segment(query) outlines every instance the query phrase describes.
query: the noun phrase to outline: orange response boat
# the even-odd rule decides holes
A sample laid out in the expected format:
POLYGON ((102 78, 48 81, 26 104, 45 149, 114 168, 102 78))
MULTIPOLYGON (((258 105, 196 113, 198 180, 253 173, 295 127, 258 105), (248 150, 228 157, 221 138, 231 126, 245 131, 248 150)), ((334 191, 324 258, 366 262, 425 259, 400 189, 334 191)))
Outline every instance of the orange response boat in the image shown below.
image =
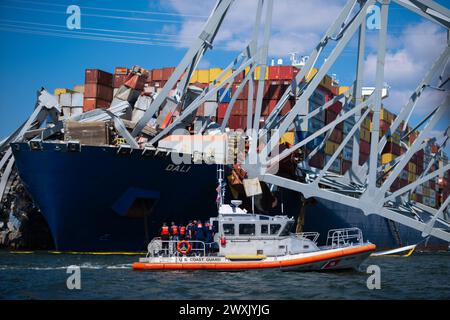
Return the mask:
POLYGON ((357 228, 335 229, 328 232, 327 242, 326 246, 318 246, 317 241, 319 234, 315 232, 310 232, 295 234, 290 232, 294 224, 294 219, 283 215, 271 216, 249 213, 239 208, 240 201, 232 201, 232 205, 221 205, 218 216, 209 220, 215 231, 214 242, 210 243, 199 241, 164 241, 159 238, 152 239, 148 247, 148 255, 132 265, 134 270, 212 270, 221 271, 278 268, 285 271, 333 270, 344 269, 357 269, 360 265, 376 249, 375 245, 368 242, 364 242, 361 231, 357 228))

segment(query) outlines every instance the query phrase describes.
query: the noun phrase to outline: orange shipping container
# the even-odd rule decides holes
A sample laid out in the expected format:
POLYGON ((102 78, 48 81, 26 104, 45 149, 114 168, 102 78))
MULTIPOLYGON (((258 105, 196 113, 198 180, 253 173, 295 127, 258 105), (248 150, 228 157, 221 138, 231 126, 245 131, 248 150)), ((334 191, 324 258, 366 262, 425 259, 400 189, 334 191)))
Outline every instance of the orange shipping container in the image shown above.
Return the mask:
POLYGON ((87 98, 96 98, 101 99, 107 101, 111 101, 113 97, 113 88, 108 86, 103 85, 94 83, 87 83, 85 86, 85 90, 84 97, 87 98))
POLYGON ((111 102, 96 98, 84 98, 83 105, 83 112, 85 112, 96 109, 100 108, 105 109, 109 108, 111 102))

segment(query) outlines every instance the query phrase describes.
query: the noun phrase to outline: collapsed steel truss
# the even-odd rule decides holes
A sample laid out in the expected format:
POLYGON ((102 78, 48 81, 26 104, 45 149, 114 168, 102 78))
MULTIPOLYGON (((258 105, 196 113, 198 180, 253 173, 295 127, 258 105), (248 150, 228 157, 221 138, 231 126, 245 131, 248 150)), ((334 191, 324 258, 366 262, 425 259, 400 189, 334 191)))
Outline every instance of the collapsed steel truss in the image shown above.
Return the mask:
MULTIPOLYGON (((306 198, 317 197, 359 208, 365 215, 376 214, 420 231, 424 237, 430 235, 450 242, 449 224, 443 217, 450 203, 449 196, 437 210, 410 200, 411 193, 420 185, 449 170, 449 163, 430 173, 430 169, 436 161, 436 153, 417 180, 394 192, 388 190, 415 153, 433 143, 437 143, 442 150, 448 142, 450 128, 441 137, 427 138, 439 119, 449 111, 450 102, 448 93, 444 100, 421 124, 423 130, 410 146, 406 145, 407 151, 387 165, 391 167, 386 173, 387 166, 379 166, 379 157, 388 139, 397 131, 401 131, 405 140, 409 134, 403 131, 422 93, 429 85, 435 75, 445 68, 450 52, 450 37, 446 47, 414 91, 396 119, 381 139, 379 126, 384 75, 385 51, 390 0, 377 0, 381 5, 381 24, 379 32, 375 91, 364 101, 362 95, 366 13, 376 4, 376 0, 349 0, 337 18, 311 53, 308 59, 266 120, 263 130, 259 130, 261 114, 273 5, 273 0, 258 0, 255 23, 251 41, 239 55, 230 63, 214 81, 190 102, 186 99, 191 76, 206 51, 213 48, 213 42, 234 0, 218 0, 200 35, 187 52, 163 88, 135 126, 131 134, 127 131, 120 117, 130 105, 126 102, 114 103, 109 110, 95 110, 70 118, 77 121, 89 121, 113 119, 115 127, 132 148, 138 147, 133 138, 139 135, 149 121, 163 108, 181 107, 180 114, 173 122, 150 139, 148 145, 152 146, 175 130, 179 125, 192 118, 192 114, 206 101, 223 89, 219 102, 225 97, 236 77, 247 69, 246 76, 233 94, 220 129, 225 130, 236 100, 247 84, 248 88, 247 134, 251 139, 247 159, 259 159, 258 163, 247 161, 243 164, 250 178, 255 177, 268 183, 301 192, 306 198), (317 109, 304 114, 301 110, 356 32, 359 32, 355 81, 347 91, 335 97, 317 109), (344 108, 335 120, 280 154, 272 152, 280 136, 288 130, 294 122, 303 123, 329 108, 339 100, 344 108), (273 170, 279 162, 321 135, 325 135, 325 139, 305 160, 300 166, 308 173, 305 183, 277 176, 273 170), (322 148, 336 126, 347 119, 354 119, 354 126, 322 169, 309 167, 308 160, 322 148), (373 112, 370 152, 370 159, 360 167, 359 163, 359 130, 361 122, 373 112), (353 143, 352 168, 343 176, 339 176, 328 171, 349 141, 353 143), (291 111, 280 117, 281 110, 289 98, 295 96, 296 102, 291 111), (320 57, 331 43, 336 44, 321 66, 317 66, 320 57), (254 92, 253 80, 257 66, 260 68, 256 94, 256 105, 253 100, 254 92), (263 31, 262 45, 257 46, 261 27, 263 31), (176 85, 176 94, 170 98, 169 93, 176 85), (310 71, 316 67, 318 72, 310 78, 310 71), (264 7, 266 12, 263 24, 262 19, 264 7), (403 120, 405 125, 399 128, 403 120)), ((20 140, 26 132, 40 126, 44 119, 41 114, 59 112, 59 106, 46 91, 41 91, 38 99, 39 103, 32 116, 13 135, 0 143, 0 152, 6 152, 0 163, 0 171, 6 165, 0 184, 0 200, 3 195, 8 177, 14 163, 9 143, 20 140)), ((392 0, 401 6, 450 30, 450 11, 431 0, 392 0)), ((62 128, 62 123, 55 120, 55 125, 40 132, 42 140, 62 128)), ((442 91, 447 81, 444 77, 439 85, 442 91)))

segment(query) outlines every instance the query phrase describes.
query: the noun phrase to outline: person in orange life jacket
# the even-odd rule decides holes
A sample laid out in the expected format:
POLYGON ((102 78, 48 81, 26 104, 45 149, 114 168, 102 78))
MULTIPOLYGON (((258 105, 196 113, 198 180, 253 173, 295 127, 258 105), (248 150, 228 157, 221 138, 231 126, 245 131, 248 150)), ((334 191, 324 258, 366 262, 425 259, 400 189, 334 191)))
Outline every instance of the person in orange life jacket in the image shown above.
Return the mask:
POLYGON ((179 239, 179 229, 177 225, 176 226, 175 222, 171 222, 170 232, 172 236, 172 240, 178 241, 179 239))
POLYGON ((179 238, 180 240, 184 240, 186 239, 187 227, 182 224, 180 224, 179 229, 179 238))
MULTIPOLYGON (((195 227, 195 240, 205 242, 206 238, 206 231, 203 226, 203 225, 200 220, 199 220, 195 227)), ((195 243, 195 247, 198 251, 195 253, 201 253, 201 250, 203 250, 204 246, 202 243, 198 242, 195 243)))
POLYGON ((170 231, 168 225, 167 227, 167 223, 164 222, 161 228, 160 229, 160 234, 162 242, 162 249, 164 254, 168 254, 169 243, 167 241, 171 240, 170 239, 170 231))

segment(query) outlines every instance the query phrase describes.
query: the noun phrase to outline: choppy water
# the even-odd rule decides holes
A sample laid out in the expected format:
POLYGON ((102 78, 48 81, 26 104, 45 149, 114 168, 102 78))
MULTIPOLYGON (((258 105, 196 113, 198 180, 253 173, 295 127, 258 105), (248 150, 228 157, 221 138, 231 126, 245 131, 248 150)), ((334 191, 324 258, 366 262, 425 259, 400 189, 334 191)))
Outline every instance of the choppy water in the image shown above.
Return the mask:
POLYGON ((39 253, 23 254, 0 252, 0 299, 183 299, 364 299, 450 299, 450 253, 416 254, 408 258, 394 257, 371 257, 363 264, 360 271, 354 271, 335 273, 321 273, 317 272, 299 273, 281 272, 277 270, 250 271, 242 272, 181 271, 175 272, 136 272, 131 269, 131 263, 137 260, 138 256, 101 256, 39 253), (381 290, 369 290, 365 284, 369 275, 366 272, 367 266, 377 264, 381 269, 381 290), (67 290, 67 268, 71 265, 81 266, 81 290, 67 290))

